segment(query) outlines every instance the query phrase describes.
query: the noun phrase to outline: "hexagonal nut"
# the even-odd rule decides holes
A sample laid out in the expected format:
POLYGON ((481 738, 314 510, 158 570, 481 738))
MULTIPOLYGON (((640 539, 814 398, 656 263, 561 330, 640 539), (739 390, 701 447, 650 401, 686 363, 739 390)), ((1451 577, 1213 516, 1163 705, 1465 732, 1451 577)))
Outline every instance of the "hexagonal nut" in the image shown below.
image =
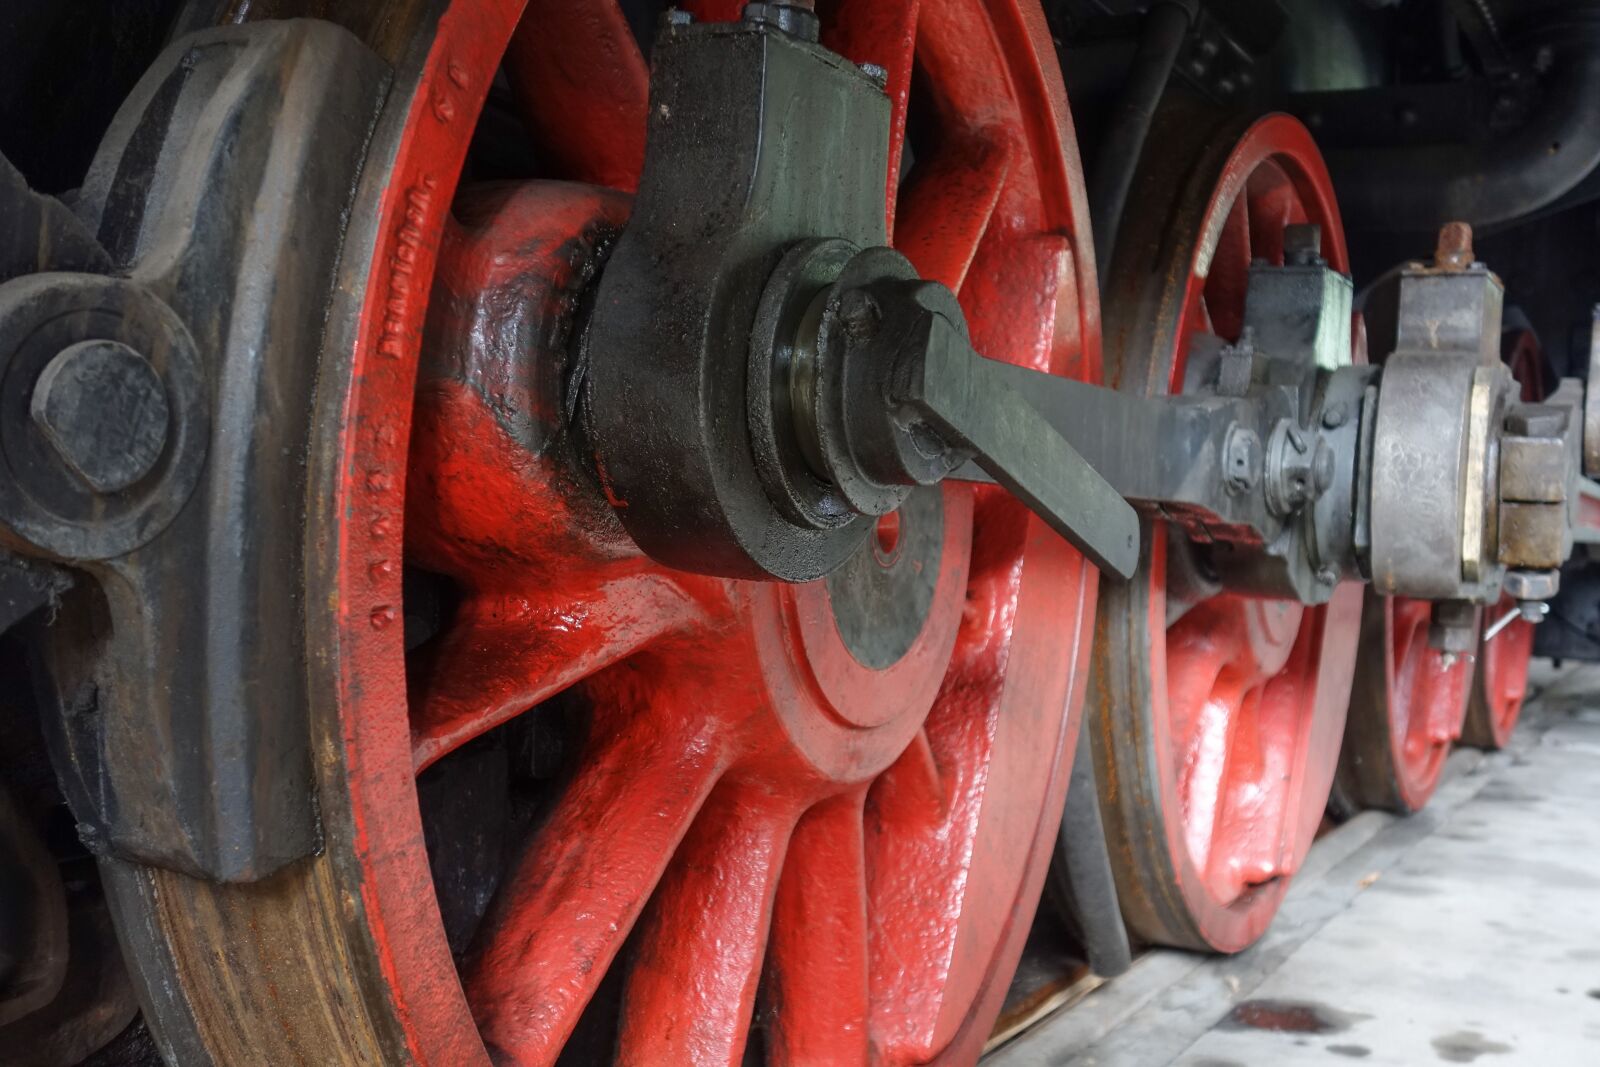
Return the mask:
POLYGON ((1504 424, 1507 433, 1533 437, 1558 437, 1566 430, 1568 418, 1567 408, 1541 404, 1526 404, 1514 407, 1506 416, 1504 424))
POLYGON ((1461 627, 1434 622, 1429 625, 1428 640, 1429 646, 1444 653, 1461 655, 1473 653, 1478 639, 1476 628, 1471 626, 1461 627))
POLYGON ((1506 572, 1503 584, 1504 592, 1514 599, 1521 601, 1546 601, 1555 596, 1559 589, 1560 570, 1551 569, 1535 571, 1527 570, 1510 570, 1506 572))
POLYGON ((1248 393, 1253 374, 1254 357, 1252 352, 1231 346, 1222 349, 1218 362, 1216 391, 1218 395, 1228 397, 1243 397, 1248 393))
POLYGON ((1235 425, 1227 433, 1224 444, 1222 474, 1226 488, 1235 495, 1242 495, 1254 489, 1261 475, 1263 451, 1259 436, 1251 428, 1235 425))

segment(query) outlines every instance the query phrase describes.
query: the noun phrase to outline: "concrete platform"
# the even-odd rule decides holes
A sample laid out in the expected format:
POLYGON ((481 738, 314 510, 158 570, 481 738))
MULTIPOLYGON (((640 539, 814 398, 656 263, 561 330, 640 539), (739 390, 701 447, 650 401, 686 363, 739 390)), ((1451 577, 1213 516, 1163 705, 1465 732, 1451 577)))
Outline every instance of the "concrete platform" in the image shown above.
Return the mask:
POLYGON ((1600 667, 1585 667, 1541 676, 1546 687, 1529 709, 1511 750, 1493 755, 1457 752, 1433 804, 1409 820, 1367 812, 1320 839, 1264 941, 1236 958, 1216 959, 1169 951, 1147 952, 1132 969, 989 1055, 985 1067, 1042 1067, 1059 1064, 1111 1067, 1259 1067, 1353 1064, 1387 1067, 1471 1063, 1484 1067, 1600 1067, 1600 667))

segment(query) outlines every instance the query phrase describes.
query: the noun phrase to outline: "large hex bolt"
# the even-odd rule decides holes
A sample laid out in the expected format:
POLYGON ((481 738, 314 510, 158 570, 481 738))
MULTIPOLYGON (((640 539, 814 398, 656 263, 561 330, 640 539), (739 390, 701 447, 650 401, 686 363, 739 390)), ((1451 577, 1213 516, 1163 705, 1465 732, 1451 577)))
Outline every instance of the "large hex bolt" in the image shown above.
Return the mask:
POLYGON ((110 494, 132 487, 154 469, 168 442, 170 412, 165 387, 156 370, 135 349, 113 340, 88 340, 66 347, 49 362, 36 381, 29 407, 32 419, 69 469, 95 492, 110 494))
POLYGON ((1446 270, 1467 271, 1474 261, 1473 234, 1471 226, 1465 222, 1453 221, 1445 224, 1439 231, 1434 258, 1435 267, 1446 270))

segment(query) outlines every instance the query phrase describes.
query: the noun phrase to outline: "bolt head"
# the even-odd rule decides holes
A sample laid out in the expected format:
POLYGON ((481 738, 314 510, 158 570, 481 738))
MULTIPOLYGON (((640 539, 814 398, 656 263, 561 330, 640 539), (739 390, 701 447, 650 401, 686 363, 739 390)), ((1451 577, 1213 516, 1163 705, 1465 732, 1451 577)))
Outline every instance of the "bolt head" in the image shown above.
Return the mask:
POLYGON ((859 69, 880 88, 884 88, 887 84, 888 72, 886 68, 877 64, 864 62, 859 65, 859 69))
POLYGON ((1284 231, 1284 251, 1285 261, 1292 265, 1305 266, 1320 265, 1323 261, 1321 255, 1321 236, 1320 225, 1313 223, 1289 224, 1284 231))
POLYGON ((1464 655, 1473 652, 1477 642, 1477 632, 1472 626, 1449 626, 1434 622, 1429 625, 1428 642, 1431 647, 1446 654, 1464 655))
POLYGON ((1315 444, 1311 466, 1313 495, 1319 497, 1329 489, 1333 483, 1336 473, 1336 458, 1332 448, 1324 439, 1317 437, 1315 444))
POLYGON ((1557 437, 1565 431, 1567 423, 1567 414, 1563 408, 1540 404, 1524 404, 1511 410, 1506 416, 1505 425, 1507 432, 1520 436, 1545 437, 1557 437))
POLYGON ((1260 476, 1262 459, 1262 450, 1259 438, 1254 431, 1242 426, 1233 426, 1225 437, 1223 463, 1223 478, 1225 487, 1234 494, 1245 494, 1254 489, 1260 476))
POLYGON ((1559 589, 1559 570, 1507 570, 1503 582, 1503 588, 1506 594, 1518 601, 1545 601, 1555 596, 1559 589))
POLYGON ((72 473, 96 493, 115 493, 131 487, 152 471, 166 448, 169 432, 170 413, 165 387, 158 373, 138 352, 126 345, 112 340, 89 340, 72 345, 55 355, 36 381, 29 408, 34 423, 72 473))
POLYGON ((1469 268, 1474 258, 1473 251, 1473 231, 1469 224, 1459 221, 1452 221, 1445 224, 1439 231, 1434 260, 1436 267, 1448 270, 1465 270, 1469 268))
POLYGON ((684 28, 694 24, 695 18, 691 12, 675 8, 670 8, 663 14, 663 21, 666 26, 673 28, 684 28))
POLYGON ((752 2, 745 5, 742 11, 742 17, 745 24, 769 26, 798 39, 815 44, 820 39, 820 23, 814 11, 795 3, 773 2, 752 2))

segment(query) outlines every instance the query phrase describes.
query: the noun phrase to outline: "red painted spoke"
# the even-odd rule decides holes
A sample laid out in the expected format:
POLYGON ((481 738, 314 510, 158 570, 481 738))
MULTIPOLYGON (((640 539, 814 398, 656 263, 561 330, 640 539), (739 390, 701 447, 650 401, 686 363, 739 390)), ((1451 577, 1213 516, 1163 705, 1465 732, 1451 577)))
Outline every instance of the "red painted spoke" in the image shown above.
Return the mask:
POLYGON ((702 608, 676 583, 648 568, 628 563, 589 577, 596 583, 582 591, 569 588, 542 589, 524 596, 513 593, 477 593, 460 606, 453 627, 415 654, 408 668, 414 764, 418 772, 450 751, 667 634, 677 632, 703 618, 702 608))
POLYGON ((1229 784, 1228 774, 1245 696, 1237 678, 1221 678, 1223 663, 1205 663, 1195 656, 1183 663, 1184 671, 1171 676, 1177 683, 1189 685, 1203 684, 1207 666, 1215 669, 1206 696, 1191 708, 1184 709, 1185 730, 1174 733, 1181 746, 1182 762, 1178 771, 1178 789, 1183 807, 1186 842, 1197 865, 1204 867, 1214 850, 1216 836, 1220 833, 1221 810, 1229 784))
POLYGON ((531 0, 505 54, 504 65, 523 120, 542 156, 551 161, 553 177, 632 191, 637 185, 643 159, 648 96, 648 69, 616 0, 531 0))
POLYGON ((493 585, 545 586, 558 577, 638 553, 602 500, 570 490, 585 480, 561 434, 565 400, 561 387, 567 331, 562 318, 583 285, 599 227, 622 225, 628 214, 627 196, 557 181, 477 186, 462 192, 455 205, 463 221, 449 225, 441 243, 435 298, 428 320, 426 356, 419 373, 406 487, 407 557, 431 569, 464 578, 494 576, 493 585))
POLYGON ((886 91, 891 101, 890 152, 887 187, 887 210, 891 233, 894 229, 907 114, 909 101, 920 0, 880 0, 873 3, 838 2, 823 6, 824 44, 855 62, 875 64, 887 71, 886 91))
POLYGON ((1291 645, 1300 622, 1299 610, 1246 597, 1221 595, 1206 601, 1183 616, 1167 633, 1169 720, 1175 752, 1184 837, 1194 862, 1223 900, 1236 898, 1247 886, 1268 880, 1276 872, 1285 792, 1274 783, 1287 780, 1288 767, 1275 765, 1294 749, 1295 724, 1282 722, 1274 715, 1294 715, 1294 706, 1283 702, 1274 681, 1294 653, 1291 645))
POLYGON ((931 159, 919 160, 902 193, 894 235, 894 246, 909 258, 922 277, 940 282, 958 293, 997 205, 1012 159, 1009 143, 983 134, 956 137, 939 147, 931 159))
POLYGON ((406 543, 408 558, 431 570, 464 578, 502 576, 524 583, 531 570, 537 579, 566 578, 572 571, 599 568, 639 554, 614 521, 591 506, 577 508, 560 488, 565 477, 553 456, 531 454, 496 420, 475 388, 457 381, 432 381, 419 391, 417 420, 432 432, 419 436, 411 452, 408 478, 406 543))
POLYGON ((887 825, 935 825, 945 817, 948 800, 937 763, 925 731, 920 731, 894 764, 881 774, 871 790, 871 805, 877 818, 887 825))
POLYGON ((830 799, 807 812, 796 828, 777 895, 765 994, 769 1001, 768 1058, 773 1067, 867 1064, 870 1053, 867 1030, 869 1009, 867 912, 862 793, 856 792, 830 799))
POLYGON ((625 986, 618 1063, 627 1067, 654 1067, 666 1064, 737 1067, 745 1050, 783 859, 798 812, 792 801, 772 796, 759 785, 727 782, 712 796, 690 830, 653 899, 639 933, 638 952, 625 986))
POLYGON ((1242 197, 1248 199, 1252 256, 1277 264, 1283 263, 1284 230, 1289 224, 1306 222, 1306 212, 1293 183, 1286 172, 1274 162, 1268 160, 1261 163, 1251 174, 1242 197))
POLYGON ((1033 176, 1022 172, 1028 161, 1024 121, 1012 97, 995 93, 995 86, 1008 84, 1010 74, 988 13, 980 3, 940 3, 919 10, 915 58, 928 93, 917 98, 929 121, 918 127, 939 131, 928 143, 915 146, 919 154, 900 193, 901 201, 894 234, 895 245, 915 264, 922 275, 960 292, 967 270, 1011 180, 1015 177, 1019 196, 1032 203, 1018 204, 1017 217, 1038 212, 1033 176))
POLYGON ((1205 304, 1210 311, 1212 331, 1229 341, 1236 341, 1241 333, 1252 250, 1252 236, 1249 207, 1245 196, 1237 197, 1220 232, 1212 256, 1204 286, 1205 304))
MULTIPOLYGON (((1528 669, 1534 634, 1533 625, 1519 618, 1506 626, 1494 638, 1483 646, 1484 664, 1483 683, 1495 724, 1502 728, 1502 736, 1508 738, 1517 718, 1526 693, 1528 669)), ((1494 606, 1494 618, 1498 619, 1516 606, 1509 598, 1503 598, 1494 606)))
POLYGON ((1206 710, 1221 682, 1237 700, 1256 679, 1243 676, 1236 662, 1242 658, 1243 632, 1237 612, 1228 611, 1234 598, 1217 596, 1202 601, 1187 611, 1166 633, 1168 714, 1172 738, 1180 753, 1179 768, 1187 768, 1202 762, 1197 752, 1208 732, 1206 710), (1229 672, 1224 684, 1223 672, 1229 672))
POLYGON ((578 772, 504 884, 485 922, 466 980, 467 993, 487 1044, 517 1063, 553 1063, 725 765, 721 724, 709 715, 687 715, 663 701, 638 707, 616 706, 594 732, 603 740, 583 754, 578 772))
POLYGON ((1434 711, 1438 703, 1432 691, 1436 683, 1437 663, 1431 663, 1426 638, 1430 608, 1428 602, 1396 597, 1392 599, 1393 667, 1395 699, 1390 710, 1394 733, 1401 738, 1407 759, 1415 759, 1431 742, 1430 734, 1436 729, 1434 711))
POLYGON ((1244 694, 1236 711, 1216 798, 1216 822, 1203 869, 1214 893, 1224 900, 1236 899, 1252 886, 1265 884, 1276 877, 1288 874, 1294 851, 1283 847, 1284 818, 1289 806, 1289 792, 1280 785, 1289 780, 1298 724, 1293 719, 1300 709, 1271 683, 1244 694))
MULTIPOLYGON (((976 553, 963 632, 943 688, 924 728, 944 800, 937 813, 928 805, 885 805, 875 788, 866 806, 868 891, 872 907, 873 971, 871 977, 874 1039, 888 1063, 921 1063, 941 1053, 966 1021, 966 1013, 989 974, 993 952, 1004 940, 1042 814, 1050 808, 1044 797, 1069 733, 1057 712, 1035 701, 1017 702, 996 662, 1006 651, 990 641, 993 610, 1028 615, 1062 610, 1060 602, 1045 603, 1023 594, 1021 553, 985 559, 976 553)), ((1019 530, 1031 557, 1049 531, 1028 520, 1019 530)), ((926 781, 926 764, 919 755, 910 764, 896 764, 895 771, 926 781)), ((1008 540, 996 528, 989 548, 1008 540)))

